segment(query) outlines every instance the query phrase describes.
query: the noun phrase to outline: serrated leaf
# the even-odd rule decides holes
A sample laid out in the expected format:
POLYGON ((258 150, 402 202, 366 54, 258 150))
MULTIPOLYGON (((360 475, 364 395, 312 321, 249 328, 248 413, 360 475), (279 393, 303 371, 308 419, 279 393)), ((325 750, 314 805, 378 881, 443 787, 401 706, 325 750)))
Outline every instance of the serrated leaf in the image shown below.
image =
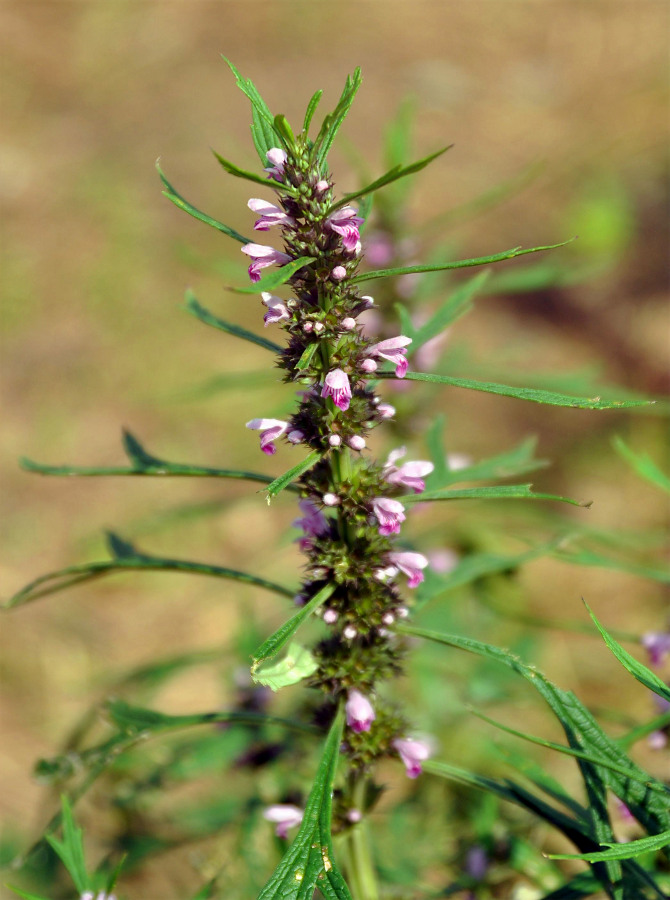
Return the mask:
POLYGON ((255 682, 271 688, 275 692, 281 688, 298 683, 313 674, 318 668, 318 664, 311 652, 296 642, 291 642, 283 658, 274 664, 262 666, 254 672, 253 678, 255 682))
POLYGON ((351 895, 343 878, 333 859, 331 832, 332 794, 343 729, 343 715, 341 710, 331 727, 307 803, 299 832, 271 877, 259 895, 258 900, 312 900, 315 889, 320 890, 328 900, 352 900, 351 895))
POLYGON ((319 89, 311 97, 306 110, 303 125, 303 131, 305 135, 307 135, 314 114, 317 108, 324 90, 319 89))
POLYGON ((623 666, 630 673, 642 684, 650 690, 670 703, 670 689, 656 674, 626 651, 607 631, 598 620, 588 604, 584 601, 586 608, 608 647, 623 666))
POLYGON ((267 165, 267 151, 281 144, 281 139, 274 127, 274 118, 251 79, 244 79, 232 62, 223 55, 223 58, 235 76, 238 87, 250 100, 252 108, 252 137, 263 167, 267 165))
POLYGON ((292 192, 292 187, 279 182, 273 179, 269 179, 267 175, 261 176, 257 174, 243 169, 222 157, 218 152, 212 150, 212 152, 221 166, 227 173, 239 178, 247 180, 270 188, 274 190, 282 190, 292 192))
POLYGON ((248 341, 275 353, 283 353, 283 347, 236 324, 227 322, 217 317, 201 306, 192 291, 187 290, 185 309, 202 322, 232 335, 248 341))
POLYGON ((236 293, 249 294, 259 294, 264 291, 271 291, 285 283, 302 268, 310 265, 316 261, 313 257, 300 257, 275 270, 269 272, 262 276, 260 280, 249 286, 239 287, 231 287, 228 289, 236 293))
POLYGON ((63 839, 59 840, 52 834, 46 835, 46 839, 61 860, 72 879, 78 891, 82 893, 91 887, 85 864, 83 841, 83 831, 75 824, 71 808, 67 796, 61 796, 63 839))
POLYGON ((34 580, 14 595, 4 604, 4 608, 12 608, 76 585, 96 579, 106 574, 127 571, 171 571, 229 579, 261 587, 288 597, 293 597, 294 591, 263 578, 228 568, 185 560, 161 557, 141 553, 133 546, 122 540, 117 535, 111 535, 112 548, 117 555, 113 560, 90 563, 68 567, 42 576, 34 580))
POLYGON ((336 584, 327 584, 306 604, 297 611, 291 618, 286 621, 254 652, 251 672, 253 677, 260 666, 266 661, 274 657, 288 642, 303 622, 333 594, 336 584))
POLYGON ((324 166, 328 153, 333 142, 352 105, 362 80, 360 67, 357 67, 352 75, 347 76, 344 89, 335 109, 325 117, 323 123, 314 143, 314 151, 319 168, 324 166))
POLYGON ((532 253, 560 248, 571 242, 573 239, 552 245, 548 245, 525 249, 518 247, 493 255, 431 265, 420 265, 401 267, 397 267, 360 273, 349 280, 355 284, 376 279, 402 275, 424 273, 485 265, 510 259, 532 253))
POLYGON ((230 237, 244 244, 253 242, 251 238, 246 238, 230 227, 222 223, 197 209, 180 195, 176 191, 168 181, 157 162, 156 167, 165 189, 163 193, 172 203, 195 218, 211 226, 230 237))
POLYGON ((267 489, 268 498, 268 502, 273 499, 283 490, 296 480, 303 474, 314 466, 322 457, 322 452, 314 449, 307 457, 270 483, 267 489))
POLYGON ((450 145, 416 162, 406 166, 398 165, 393 168, 365 187, 359 190, 345 195, 335 204, 331 208, 331 212, 361 197, 377 190, 400 179, 415 173, 421 170, 454 146, 450 145))
POLYGON ((637 453, 631 450, 619 436, 615 436, 612 441, 615 448, 622 458, 626 460, 637 474, 648 481, 666 492, 670 493, 670 478, 662 471, 656 465, 646 453, 637 453))
POLYGON ((433 501, 439 501, 465 499, 528 499, 564 502, 572 505, 589 508, 591 501, 579 501, 557 495, 533 492, 531 483, 523 485, 504 485, 498 486, 428 491, 417 494, 403 496, 403 503, 408 504, 433 501))
POLYGON ((604 845, 611 849, 598 852, 583 854, 546 854, 549 859, 580 859, 591 862, 632 859, 649 852, 670 847, 670 830, 658 834, 622 843, 608 843, 604 845))
MULTIPOLYGON (((587 409, 622 409, 653 405, 655 401, 641 400, 603 400, 599 397, 589 398, 579 398, 543 390, 528 388, 519 388, 495 383, 456 378, 450 376, 415 372, 409 371, 405 376, 405 380, 447 385, 480 391, 543 404, 565 407, 587 409)), ((387 379, 396 377, 393 372, 377 372, 374 377, 387 379)))

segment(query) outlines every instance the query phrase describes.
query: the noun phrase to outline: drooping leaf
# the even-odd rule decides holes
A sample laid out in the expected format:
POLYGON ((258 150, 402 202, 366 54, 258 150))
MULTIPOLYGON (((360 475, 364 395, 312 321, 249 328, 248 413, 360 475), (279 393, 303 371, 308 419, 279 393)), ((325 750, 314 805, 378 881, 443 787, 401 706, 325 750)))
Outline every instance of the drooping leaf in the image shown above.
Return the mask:
POLYGON ((314 449, 307 457, 270 483, 267 489, 268 498, 268 502, 273 499, 283 490, 298 479, 303 474, 314 466, 322 457, 322 452, 314 449))
POLYGON ((236 324, 229 323, 217 317, 201 306, 192 291, 187 289, 185 309, 204 323, 232 335, 248 341, 276 353, 283 353, 283 347, 236 324))
POLYGON ((176 191, 168 181, 157 162, 156 167, 165 189, 163 193, 172 203, 195 218, 213 227, 219 231, 236 240, 243 244, 253 243, 252 239, 243 236, 233 229, 197 209, 180 195, 176 191))
POLYGON ((466 499, 532 499, 564 502, 577 506, 589 508, 592 501, 579 501, 556 495, 533 492, 531 483, 523 485, 507 485, 459 489, 457 488, 423 492, 419 494, 403 496, 402 502, 406 504, 421 502, 466 499))
POLYGON ((294 597, 294 591, 263 578, 228 568, 185 560, 154 556, 139 552, 134 546, 122 540, 115 535, 110 535, 110 549, 114 558, 108 561, 95 562, 68 567, 42 576, 34 580, 18 592, 6 602, 5 608, 12 608, 73 586, 87 582, 111 573, 127 571, 173 571, 229 579, 261 587, 288 597, 294 597))
MULTIPOLYGON (((599 397, 589 398, 579 398, 543 390, 528 388, 520 388, 499 384, 466 379, 455 378, 450 376, 415 372, 410 371, 405 376, 406 380, 441 384, 481 391, 543 404, 565 407, 588 409, 622 409, 653 405, 654 401, 644 400, 603 400, 599 397)), ((394 372, 376 372, 375 378, 395 378, 394 372)))
POLYGON ((236 177, 256 183, 275 190, 293 191, 292 187, 279 182, 273 179, 268 179, 267 175, 262 176, 239 167, 235 164, 225 159, 217 151, 211 150, 219 163, 226 172, 236 177))
POLYGON ((361 197, 377 190, 400 179, 415 173, 421 170, 452 147, 454 145, 450 145, 416 162, 406 166, 399 165, 395 166, 377 179, 363 188, 354 192, 345 195, 335 204, 331 208, 331 212, 361 197))
POLYGON ((263 275, 259 281, 248 286, 240 287, 231 287, 228 289, 236 293, 249 294, 259 294, 265 291, 271 291, 290 280, 301 268, 308 266, 315 262, 315 259, 311 257, 300 257, 275 270, 272 270, 263 275))
POLYGON ((634 859, 648 852, 670 847, 670 829, 668 831, 623 843, 609 843, 605 845, 611 849, 598 852, 574 855, 575 854, 546 854, 551 859, 582 859, 589 862, 634 859))
POLYGON ((83 831, 75 824, 70 803, 64 794, 61 798, 63 837, 61 841, 52 834, 47 834, 46 839, 61 860, 72 879, 78 891, 82 893, 91 887, 90 880, 86 870, 83 843, 83 831))
POLYGON ((310 125, 314 114, 317 108, 324 90, 319 89, 311 97, 306 110, 303 125, 303 131, 306 136, 308 134, 310 125))
POLYGON ((274 118, 251 79, 244 79, 232 62, 223 55, 223 58, 235 76, 238 88, 250 99, 252 110, 252 124, 251 128, 253 141, 262 164, 266 166, 268 162, 266 154, 268 150, 280 146, 282 142, 281 138, 277 133, 274 126, 274 118))
POLYGON ((336 584, 327 584, 317 592, 311 600, 297 611, 293 616, 282 624, 253 654, 252 677, 254 677, 256 672, 263 662, 274 657, 289 641, 303 622, 333 594, 336 584))
POLYGON ((448 460, 441 441, 438 446, 434 440, 431 449, 431 459, 436 467, 432 473, 425 479, 426 490, 431 491, 440 490, 454 483, 502 478, 524 474, 548 466, 547 460, 534 459, 534 453, 537 443, 537 438, 529 437, 516 447, 495 456, 457 468, 447 468, 448 460), (438 460, 441 464, 438 470, 438 460))
POLYGON ((391 268, 360 273, 351 279, 351 283, 360 283, 371 280, 399 275, 414 274, 485 265, 510 259, 527 254, 560 248, 571 242, 573 239, 556 244, 523 249, 519 246, 500 253, 484 257, 480 257, 433 265, 417 265, 391 268))
POLYGON ((286 653, 281 660, 270 665, 265 665, 256 670, 253 677, 255 682, 271 688, 275 692, 283 687, 298 683, 313 674, 318 669, 318 664, 311 652, 294 641, 290 643, 286 653))
POLYGON ((631 450, 619 436, 613 437, 613 444, 618 453, 629 463, 636 473, 659 488, 670 494, 670 479, 651 459, 647 453, 637 453, 631 450))
POLYGON ((666 701, 670 702, 670 689, 656 674, 626 651, 607 631, 598 620, 588 604, 584 601, 586 608, 608 647, 623 666, 630 673, 643 685, 666 701))
POLYGON ((323 167, 332 144, 352 105, 362 80, 361 70, 358 66, 353 73, 347 77, 342 94, 335 109, 325 117, 318 135, 315 140, 313 150, 318 166, 323 167))
POLYGON ((321 891, 328 900, 352 900, 351 895, 343 878, 334 861, 331 834, 332 794, 343 729, 343 715, 341 710, 331 727, 307 803, 299 832, 271 877, 259 895, 258 900, 312 900, 315 889, 321 891))
POLYGON ((477 275, 459 287, 437 310, 422 326, 415 327, 406 309, 400 304, 394 305, 401 318, 401 326, 402 334, 412 339, 412 343, 408 350, 408 356, 412 355, 425 344, 443 332, 459 318, 464 315, 472 309, 472 298, 481 291, 489 276, 489 272, 485 271, 477 275))

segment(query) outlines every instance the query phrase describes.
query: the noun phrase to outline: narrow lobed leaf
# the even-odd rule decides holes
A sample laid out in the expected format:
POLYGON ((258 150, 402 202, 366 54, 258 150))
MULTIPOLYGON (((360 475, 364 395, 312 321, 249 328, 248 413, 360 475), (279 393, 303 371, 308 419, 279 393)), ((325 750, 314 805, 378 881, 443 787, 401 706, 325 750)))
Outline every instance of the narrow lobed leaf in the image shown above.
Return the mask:
POLYGON ((215 151, 213 149, 212 152, 221 166, 227 173, 239 178, 254 182, 269 188, 276 190, 292 191, 291 186, 283 184, 267 177, 242 169, 233 163, 227 160, 215 151))
POLYGON ((311 257, 300 257, 279 268, 267 273, 257 282, 248 286, 240 287, 231 287, 228 289, 236 293, 247 294, 259 294, 264 291, 271 291, 277 287, 289 281, 292 276, 302 268, 313 264, 316 260, 311 257))
POLYGON ((647 453, 637 453, 631 450, 619 436, 613 437, 613 445, 622 458, 626 460, 638 475, 645 479, 664 491, 670 493, 670 479, 651 459, 647 453))
POLYGON ((307 136, 312 119, 317 108, 323 93, 323 90, 319 89, 311 97, 306 110, 303 125, 303 132, 307 136))
POLYGON ((277 133, 274 127, 274 117, 265 103, 252 80, 243 78, 232 62, 224 56, 222 56, 235 76, 238 88, 250 99, 252 110, 252 124, 251 128, 253 141, 260 159, 263 166, 267 165, 266 151, 281 145, 281 138, 277 133))
POLYGON ((271 482, 267 489, 268 499, 268 503, 282 491, 303 474, 314 466, 322 457, 322 453, 318 450, 314 450, 303 460, 294 466, 289 470, 271 482))
POLYGON ((186 297, 185 309, 202 322, 232 335, 248 341, 275 353, 283 353, 283 347, 236 324, 230 323, 217 317, 201 306, 192 291, 187 290, 186 297))
POLYGON ((323 167, 332 144, 352 105, 362 81, 361 69, 357 66, 352 75, 348 74, 342 94, 334 111, 326 116, 314 144, 314 151, 318 165, 323 167))
POLYGON ((506 485, 486 487, 455 489, 447 489, 432 491, 426 491, 420 494, 414 494, 403 497, 403 503, 418 503, 422 502, 464 499, 525 499, 544 500, 562 502, 581 507, 589 507, 593 501, 580 501, 556 495, 544 493, 537 493, 532 491, 532 483, 522 485, 506 485))
POLYGON ((547 854, 548 859, 581 859, 590 862, 633 859, 654 850, 667 849, 670 845, 670 830, 661 833, 622 843, 605 844, 611 849, 598 852, 582 854, 547 854))

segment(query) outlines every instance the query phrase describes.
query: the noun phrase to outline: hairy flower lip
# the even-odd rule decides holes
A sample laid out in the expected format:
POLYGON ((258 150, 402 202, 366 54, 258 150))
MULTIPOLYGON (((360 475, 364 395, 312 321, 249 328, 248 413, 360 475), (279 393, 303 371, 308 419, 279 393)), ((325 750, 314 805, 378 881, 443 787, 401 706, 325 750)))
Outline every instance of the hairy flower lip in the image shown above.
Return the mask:
POLYGON ((406 347, 412 343, 412 339, 404 335, 400 335, 395 337, 383 340, 372 345, 366 351, 366 356, 375 356, 391 362, 396 365, 396 370, 395 374, 397 378, 404 378, 408 368, 408 362, 406 358, 406 347))
POLYGON ((263 452, 268 455, 274 455, 276 448, 274 442, 286 432, 290 426, 290 423, 280 420, 268 418, 255 418, 246 423, 245 427, 251 430, 258 430, 261 432, 260 437, 260 445, 263 452))
POLYGON ((428 741, 405 737, 407 738, 396 738, 391 743, 393 747, 397 750, 406 769, 406 773, 408 777, 413 779, 419 776, 422 771, 422 767, 421 763, 427 760, 431 755, 432 749, 428 741))
POLYGON ((304 815, 304 811, 298 807, 291 804, 275 804, 263 810, 263 818, 276 825, 275 834, 282 839, 287 839, 289 829, 301 823, 304 815))
POLYGON ((294 226, 296 221, 279 207, 267 201, 257 198, 250 198, 247 205, 251 210, 260 216, 254 225, 254 230, 263 231, 267 231, 271 227, 275 225, 294 226))
POLYGON ((373 499, 371 503, 372 510, 378 521, 379 525, 379 533, 384 536, 389 536, 400 532, 400 526, 406 517, 404 513, 405 508, 402 503, 391 498, 382 497, 373 499))
POLYGON ((333 369, 326 375, 321 393, 324 398, 331 397, 335 405, 343 411, 347 411, 349 407, 352 394, 348 376, 342 369, 333 369))
POLYGON ((370 730, 371 724, 375 720, 376 716, 374 709, 368 698, 359 691, 354 689, 349 692, 347 701, 345 705, 345 709, 347 725, 355 732, 359 733, 370 730))
POLYGON ((264 268, 275 264, 280 265, 284 265, 291 261, 291 257, 287 254, 277 250, 270 246, 252 243, 247 243, 240 250, 251 258, 252 262, 249 267, 248 271, 250 279, 254 283, 260 281, 261 276, 260 271, 264 268))

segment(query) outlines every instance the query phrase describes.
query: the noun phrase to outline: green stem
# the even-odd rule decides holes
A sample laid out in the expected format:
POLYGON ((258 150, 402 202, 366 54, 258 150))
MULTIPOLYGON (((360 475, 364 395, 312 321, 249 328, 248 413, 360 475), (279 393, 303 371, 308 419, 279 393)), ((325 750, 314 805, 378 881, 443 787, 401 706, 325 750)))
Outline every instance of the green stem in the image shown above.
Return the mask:
MULTIPOLYGON (((353 900, 379 900, 379 890, 372 854, 367 821, 364 820, 353 826, 347 836, 349 869, 349 885, 351 889, 353 900)), ((365 803, 366 781, 364 776, 358 776, 354 781, 351 789, 352 807, 356 809, 363 810, 365 803)))

